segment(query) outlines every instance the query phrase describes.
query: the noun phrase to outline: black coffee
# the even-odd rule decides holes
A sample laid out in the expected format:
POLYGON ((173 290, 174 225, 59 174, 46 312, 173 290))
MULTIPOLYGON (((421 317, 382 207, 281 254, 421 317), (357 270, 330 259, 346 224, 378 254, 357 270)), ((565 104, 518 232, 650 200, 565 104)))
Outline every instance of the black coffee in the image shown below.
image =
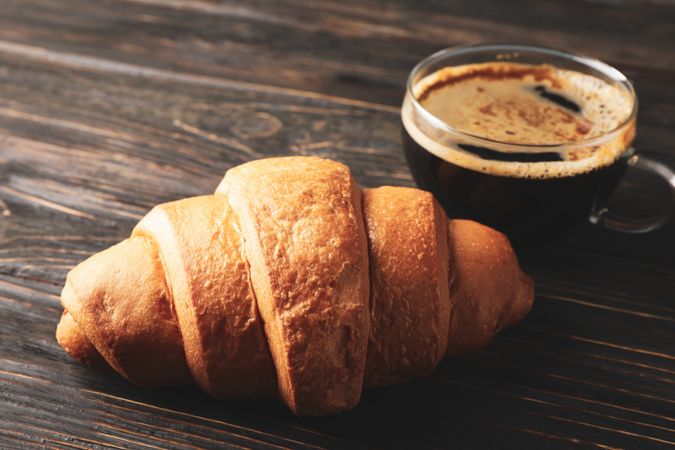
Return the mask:
POLYGON ((635 123, 624 124, 632 114, 633 100, 627 91, 593 76, 553 67, 497 62, 445 68, 418 81, 412 92, 425 111, 422 115, 407 97, 402 112, 404 150, 413 174, 419 186, 434 193, 451 217, 470 218, 502 230, 517 244, 545 239, 579 221, 587 219, 594 206, 603 203, 615 188, 627 167, 628 148, 634 136, 635 123), (444 124, 451 127, 450 131, 443 129, 444 124))

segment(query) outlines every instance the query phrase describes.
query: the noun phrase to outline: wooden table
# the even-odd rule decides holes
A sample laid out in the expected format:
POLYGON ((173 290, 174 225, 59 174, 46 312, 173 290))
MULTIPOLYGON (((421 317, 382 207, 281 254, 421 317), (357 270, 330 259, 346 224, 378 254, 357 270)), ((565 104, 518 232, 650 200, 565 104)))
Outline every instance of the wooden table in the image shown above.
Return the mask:
MULTIPOLYGON (((126 237, 136 221, 156 203, 213 191, 227 167, 267 155, 310 154, 333 158, 349 164, 362 186, 413 184, 399 145, 399 108, 406 74, 419 59, 442 47, 483 41, 536 43, 586 53, 616 65, 635 81, 641 102, 638 148, 675 167, 675 6, 667 1, 450 1, 446 2, 365 0, 306 1, 72 0, 3 0, 0 4, 0 400, 0 448, 199 448, 244 447, 267 448, 371 447, 398 448, 661 448, 675 445, 675 224, 642 236, 620 235, 586 225, 548 246, 521 254, 523 265, 537 280, 537 302, 525 323, 502 335, 483 353, 443 362, 430 378, 367 392, 354 411, 318 419, 298 419, 274 401, 214 401, 193 388, 152 390, 135 389, 116 375, 99 373, 77 365, 56 344, 53 333, 61 312, 59 294, 67 271, 84 258, 126 237)), ((638 174, 628 178, 621 202, 635 208, 653 205, 654 181, 638 174)))

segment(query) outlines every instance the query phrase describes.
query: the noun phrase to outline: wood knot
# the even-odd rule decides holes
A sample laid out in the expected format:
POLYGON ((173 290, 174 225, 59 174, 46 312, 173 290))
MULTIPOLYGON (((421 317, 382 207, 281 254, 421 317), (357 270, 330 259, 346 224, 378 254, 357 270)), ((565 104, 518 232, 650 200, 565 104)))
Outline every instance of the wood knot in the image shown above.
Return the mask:
POLYGON ((242 139, 248 139, 265 138, 270 137, 276 134, 282 129, 283 125, 280 119, 273 115, 266 112, 243 112, 234 116, 231 123, 231 132, 242 139))

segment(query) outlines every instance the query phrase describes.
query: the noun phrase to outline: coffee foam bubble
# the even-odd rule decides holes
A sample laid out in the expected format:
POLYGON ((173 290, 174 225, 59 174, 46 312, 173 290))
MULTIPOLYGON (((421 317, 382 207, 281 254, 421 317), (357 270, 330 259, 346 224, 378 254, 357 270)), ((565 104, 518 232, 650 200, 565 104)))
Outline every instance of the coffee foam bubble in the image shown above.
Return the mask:
POLYGON ((633 97, 625 87, 608 83, 594 76, 544 65, 535 65, 496 62, 444 68, 420 80, 413 88, 413 93, 428 115, 468 135, 441 132, 419 113, 407 95, 402 110, 403 123, 410 136, 428 150, 445 160, 470 169, 503 176, 534 178, 552 178, 574 175, 608 165, 617 159, 632 142, 635 132, 635 120, 628 121, 633 109, 633 97), (494 160, 477 155, 466 148, 485 148, 505 154, 532 154, 557 152, 560 160, 529 162, 494 160), (479 138, 495 141, 487 143, 479 138), (580 144, 590 140, 589 145, 580 144))

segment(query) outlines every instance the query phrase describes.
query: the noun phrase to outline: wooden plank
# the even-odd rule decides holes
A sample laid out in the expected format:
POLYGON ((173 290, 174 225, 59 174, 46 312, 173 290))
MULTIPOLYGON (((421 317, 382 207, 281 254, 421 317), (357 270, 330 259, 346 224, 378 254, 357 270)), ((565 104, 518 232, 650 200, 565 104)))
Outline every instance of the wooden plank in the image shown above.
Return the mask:
POLYGON ((56 1, 33 3, 10 1, 0 21, 0 50, 24 53, 39 52, 52 61, 112 71, 143 72, 153 76, 216 80, 245 88, 269 89, 311 96, 330 96, 333 101, 353 99, 378 107, 397 106, 402 98, 404 81, 408 71, 419 59, 442 47, 479 41, 514 41, 556 46, 586 53, 616 65, 635 81, 641 101, 641 109, 638 147, 654 154, 672 153, 664 143, 675 139, 671 118, 675 116, 675 87, 671 82, 672 52, 661 50, 661 43, 674 41, 672 8, 657 3, 624 5, 620 8, 607 8, 597 3, 580 1, 542 5, 521 1, 508 8, 487 2, 473 2, 461 8, 454 4, 420 8, 417 2, 392 8, 377 2, 314 5, 310 10, 292 2, 222 4, 177 0, 168 2, 151 0, 133 1, 105 13, 100 5, 82 0, 77 3, 56 1), (415 27, 416 22, 425 24, 425 34, 415 27), (522 14, 517 11, 530 11, 538 20, 522 14), (302 20, 311 13, 313 21, 302 20), (376 9, 382 14, 367 14, 376 9), (529 21, 528 27, 519 26, 529 21))
POLYGON ((481 41, 528 42, 565 48, 590 54, 642 76, 667 77, 675 58, 661 43, 675 40, 671 25, 675 18, 671 8, 664 4, 639 2, 612 9, 594 2, 582 1, 544 4, 523 0, 505 6, 494 2, 448 3, 400 2, 395 8, 382 1, 355 1, 314 3, 310 9, 301 2, 286 0, 273 3, 247 0, 243 2, 215 4, 202 1, 174 0, 170 1, 144 0, 127 1, 119 7, 106 10, 100 5, 82 0, 76 2, 23 0, 7 3, 0 19, 0 39, 84 56, 229 79, 321 92, 397 105, 401 99, 400 89, 409 70, 419 59, 442 47, 481 41))

